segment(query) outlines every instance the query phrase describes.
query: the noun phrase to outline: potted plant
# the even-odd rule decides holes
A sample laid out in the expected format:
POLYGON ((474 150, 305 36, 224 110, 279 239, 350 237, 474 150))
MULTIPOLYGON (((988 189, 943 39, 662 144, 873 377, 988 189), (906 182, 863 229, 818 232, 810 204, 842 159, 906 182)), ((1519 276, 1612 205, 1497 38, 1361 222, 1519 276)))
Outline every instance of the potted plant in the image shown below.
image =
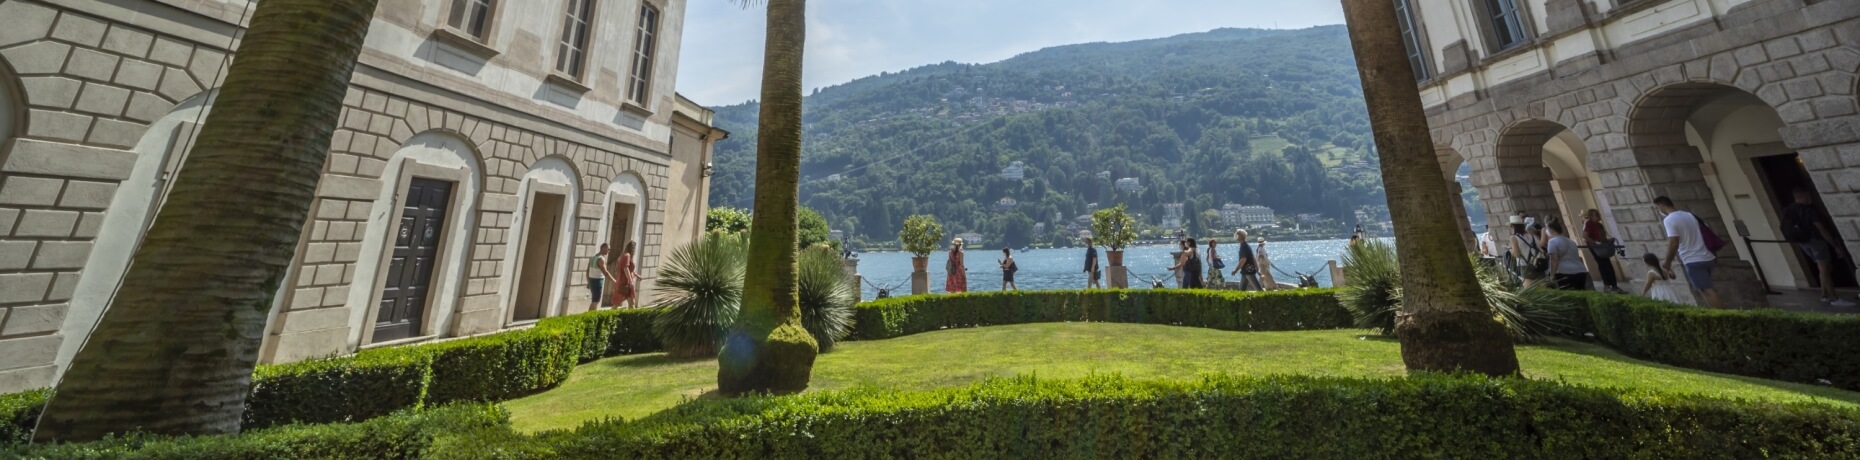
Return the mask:
POLYGON ((903 249, 913 255, 912 264, 915 272, 925 272, 929 254, 938 249, 940 243, 944 236, 944 230, 932 215, 912 215, 905 220, 903 228, 899 234, 899 239, 903 249))
POLYGON ((1125 204, 1120 204, 1116 207, 1094 211, 1092 218, 1092 232, 1097 241, 1108 247, 1107 258, 1109 266, 1122 266, 1123 251, 1137 236, 1135 230, 1137 226, 1135 220, 1127 213, 1125 204))

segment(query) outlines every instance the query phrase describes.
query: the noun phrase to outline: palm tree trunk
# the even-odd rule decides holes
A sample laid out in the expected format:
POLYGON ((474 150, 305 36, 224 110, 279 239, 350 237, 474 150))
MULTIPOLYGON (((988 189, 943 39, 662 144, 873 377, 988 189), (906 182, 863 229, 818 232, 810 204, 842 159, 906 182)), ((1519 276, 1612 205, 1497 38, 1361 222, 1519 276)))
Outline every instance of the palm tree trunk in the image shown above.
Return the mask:
POLYGON ((238 432, 265 323, 311 205, 352 72, 377 0, 267 0, 259 4, 212 113, 172 191, 137 253, 117 296, 63 376, 34 436, 39 441, 83 441, 130 432, 201 435, 238 432))
POLYGON ((1394 222, 1403 283, 1403 310, 1395 326, 1405 364, 1410 371, 1472 371, 1496 376, 1517 375, 1519 367, 1511 340, 1485 301, 1462 242, 1451 204, 1457 201, 1439 175, 1433 144, 1399 29, 1393 0, 1342 0, 1375 135, 1391 216, 1394 222))
POLYGON ((727 396, 748 393, 793 393, 806 389, 819 346, 801 324, 797 296, 797 264, 796 249, 799 170, 802 147, 802 78, 805 37, 805 0, 770 0, 766 10, 768 19, 758 135, 756 188, 750 245, 740 313, 719 354, 718 390, 727 396))

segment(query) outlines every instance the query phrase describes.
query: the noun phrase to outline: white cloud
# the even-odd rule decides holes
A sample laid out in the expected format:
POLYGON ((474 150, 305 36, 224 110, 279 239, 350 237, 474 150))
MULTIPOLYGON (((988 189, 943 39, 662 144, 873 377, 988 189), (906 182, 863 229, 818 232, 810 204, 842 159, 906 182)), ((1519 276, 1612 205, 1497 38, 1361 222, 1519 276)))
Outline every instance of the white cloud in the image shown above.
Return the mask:
MULTIPOLYGON (((1298 28, 1343 22, 1341 8, 1335 0, 813 0, 809 2, 809 39, 804 84, 809 89, 834 85, 865 76, 945 61, 991 63, 1045 47, 1077 43, 1155 38, 1227 27, 1298 28)), ((761 6, 744 9, 726 0, 689 0, 685 21, 678 91, 703 104, 731 104, 755 98, 759 88, 764 19, 761 6)))

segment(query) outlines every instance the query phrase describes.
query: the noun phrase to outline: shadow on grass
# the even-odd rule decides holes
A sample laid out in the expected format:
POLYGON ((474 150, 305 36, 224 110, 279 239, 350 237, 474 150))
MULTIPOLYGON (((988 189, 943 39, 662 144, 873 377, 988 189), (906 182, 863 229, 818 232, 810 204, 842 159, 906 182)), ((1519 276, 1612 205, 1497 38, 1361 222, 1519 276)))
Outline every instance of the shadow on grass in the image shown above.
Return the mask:
POLYGON ((1533 345, 1533 347, 1582 355, 1638 366, 1672 371, 1686 374, 1730 380, 1820 399, 1836 400, 1854 404, 1860 404, 1860 393, 1843 390, 1834 387, 1779 381, 1756 377, 1714 372, 1670 365, 1658 362, 1638 359, 1620 352, 1600 343, 1557 338, 1533 345))

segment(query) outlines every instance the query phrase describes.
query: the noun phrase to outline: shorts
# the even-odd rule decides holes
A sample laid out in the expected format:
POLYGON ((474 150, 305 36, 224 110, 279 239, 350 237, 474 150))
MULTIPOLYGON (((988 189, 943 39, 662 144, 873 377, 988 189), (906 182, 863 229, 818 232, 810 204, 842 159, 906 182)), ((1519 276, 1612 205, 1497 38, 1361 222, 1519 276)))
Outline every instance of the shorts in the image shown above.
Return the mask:
POLYGON ((1567 274, 1556 274, 1553 278, 1553 285, 1555 289, 1564 290, 1580 290, 1585 291, 1590 289, 1592 285, 1588 273, 1584 272, 1583 273, 1567 274))
POLYGON ((1796 243, 1797 247, 1807 255, 1807 257, 1816 262, 1831 262, 1834 257, 1834 252, 1827 242, 1818 238, 1802 243, 1796 243))
POLYGON ((603 278, 588 278, 588 287, 592 296, 591 298, 600 299, 602 295, 603 283, 603 278))
POLYGON ((1689 282, 1694 290, 1702 292, 1713 289, 1712 275, 1715 268, 1715 261, 1710 261, 1691 263, 1684 263, 1684 269, 1689 282))

